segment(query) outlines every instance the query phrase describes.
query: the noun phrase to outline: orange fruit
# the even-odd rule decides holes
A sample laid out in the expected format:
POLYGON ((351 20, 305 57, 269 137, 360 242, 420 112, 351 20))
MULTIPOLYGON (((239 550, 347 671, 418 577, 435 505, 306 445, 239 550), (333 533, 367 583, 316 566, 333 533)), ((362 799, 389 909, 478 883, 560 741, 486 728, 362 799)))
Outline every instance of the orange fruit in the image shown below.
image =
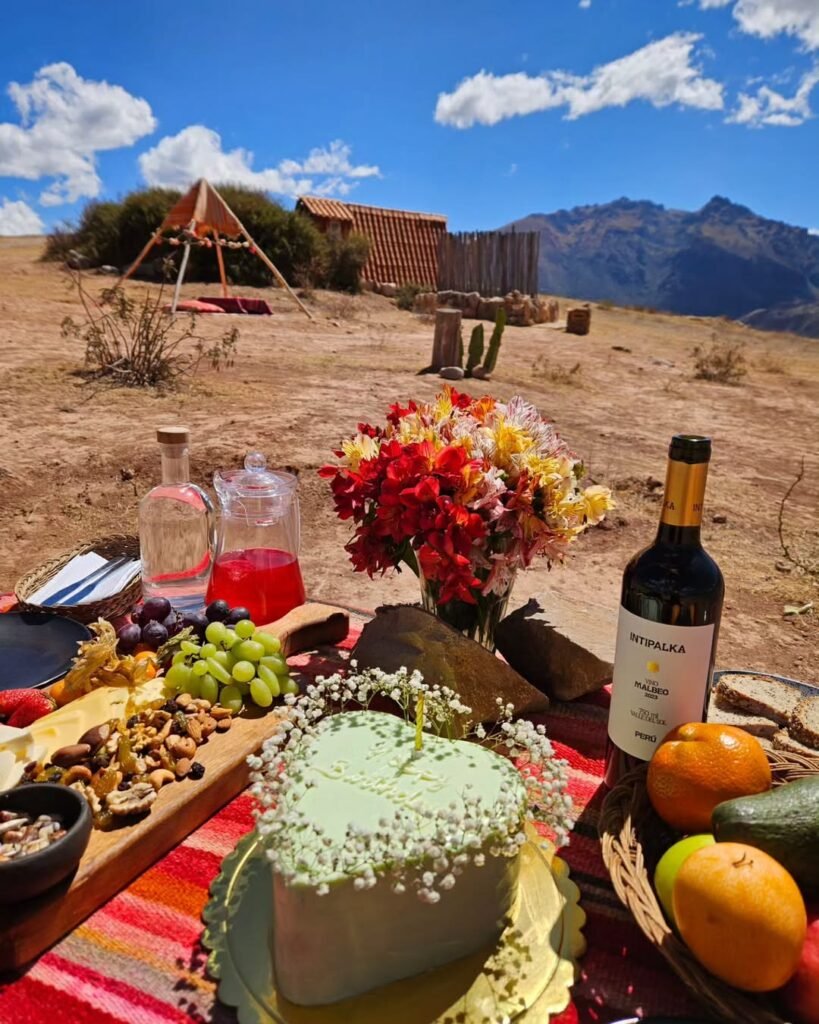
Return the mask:
POLYGON ((134 655, 134 661, 146 661, 148 665, 147 679, 152 679, 157 675, 158 667, 154 651, 147 649, 140 651, 134 655))
POLYGON ((61 707, 70 702, 72 698, 66 694, 66 688, 65 679, 60 679, 49 687, 48 692, 55 702, 57 707, 61 707))
POLYGON ((799 889, 790 874, 768 854, 744 844, 726 842, 704 847, 691 854, 683 863, 677 875, 672 894, 674 916, 681 936, 698 961, 710 972, 729 984, 749 992, 770 992, 786 983, 799 966, 807 925, 806 908, 799 889))
POLYGON ((765 751, 755 738, 739 728, 711 723, 689 723, 672 730, 654 753, 648 768, 647 789, 652 806, 661 818, 672 827, 687 833, 711 832, 711 812, 719 803, 736 797, 755 794, 770 789, 772 781, 771 770, 765 751))

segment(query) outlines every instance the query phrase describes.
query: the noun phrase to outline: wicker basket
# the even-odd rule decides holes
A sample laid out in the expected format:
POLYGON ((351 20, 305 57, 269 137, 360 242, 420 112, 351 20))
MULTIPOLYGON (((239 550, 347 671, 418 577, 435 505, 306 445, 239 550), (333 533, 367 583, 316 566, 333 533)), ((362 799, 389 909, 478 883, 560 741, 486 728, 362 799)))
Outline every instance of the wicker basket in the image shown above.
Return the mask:
MULTIPOLYGON (((665 958, 676 973, 706 1007, 721 1018, 740 1024, 785 1024, 773 1001, 763 996, 746 994, 717 979, 698 963, 686 946, 669 927, 651 884, 655 865, 673 835, 651 808, 646 789, 647 765, 642 765, 623 777, 607 796, 602 807, 599 826, 603 858, 618 896, 631 912, 643 933, 665 958)), ((816 759, 784 751, 768 751, 775 785, 819 773, 819 755, 816 759)))
POLYGON ((121 591, 102 600, 85 604, 43 607, 31 603, 28 598, 73 558, 93 551, 108 559, 122 555, 135 558, 139 558, 139 542, 137 537, 124 535, 113 535, 79 545, 72 550, 52 559, 26 574, 18 582, 15 588, 16 597, 22 609, 30 611, 46 611, 67 617, 86 624, 101 618, 112 619, 129 611, 140 598, 141 581, 138 575, 121 591))

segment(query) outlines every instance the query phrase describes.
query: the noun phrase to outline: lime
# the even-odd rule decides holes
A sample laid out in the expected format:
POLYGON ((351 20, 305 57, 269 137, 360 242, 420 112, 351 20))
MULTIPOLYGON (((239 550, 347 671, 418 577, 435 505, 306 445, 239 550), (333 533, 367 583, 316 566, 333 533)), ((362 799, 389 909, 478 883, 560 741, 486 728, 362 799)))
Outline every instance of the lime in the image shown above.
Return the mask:
POLYGON ((657 864, 654 876, 654 887, 661 905, 668 919, 672 924, 676 924, 672 909, 672 893, 677 874, 682 865, 689 855, 702 847, 714 844, 715 840, 711 834, 697 834, 685 838, 672 845, 663 855, 657 864))

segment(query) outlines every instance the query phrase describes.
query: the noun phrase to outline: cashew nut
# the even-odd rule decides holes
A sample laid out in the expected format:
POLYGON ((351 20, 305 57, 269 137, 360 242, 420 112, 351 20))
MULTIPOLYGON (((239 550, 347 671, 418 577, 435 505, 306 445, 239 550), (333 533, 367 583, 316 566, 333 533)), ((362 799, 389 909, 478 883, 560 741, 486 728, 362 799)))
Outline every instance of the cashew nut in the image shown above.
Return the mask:
POLYGON ((160 768, 153 771, 149 774, 149 780, 154 789, 159 791, 166 782, 174 781, 174 773, 165 769, 160 768))

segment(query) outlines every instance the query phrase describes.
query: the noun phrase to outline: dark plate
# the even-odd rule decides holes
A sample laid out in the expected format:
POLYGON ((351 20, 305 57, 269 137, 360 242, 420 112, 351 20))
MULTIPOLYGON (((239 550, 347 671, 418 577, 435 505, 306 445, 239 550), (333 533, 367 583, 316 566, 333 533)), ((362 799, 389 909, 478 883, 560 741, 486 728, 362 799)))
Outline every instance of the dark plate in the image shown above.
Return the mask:
POLYGON ((67 673, 77 652, 77 642, 91 638, 91 632, 85 625, 52 613, 28 612, 15 613, 0 614, 0 690, 43 686, 58 680, 67 673))

